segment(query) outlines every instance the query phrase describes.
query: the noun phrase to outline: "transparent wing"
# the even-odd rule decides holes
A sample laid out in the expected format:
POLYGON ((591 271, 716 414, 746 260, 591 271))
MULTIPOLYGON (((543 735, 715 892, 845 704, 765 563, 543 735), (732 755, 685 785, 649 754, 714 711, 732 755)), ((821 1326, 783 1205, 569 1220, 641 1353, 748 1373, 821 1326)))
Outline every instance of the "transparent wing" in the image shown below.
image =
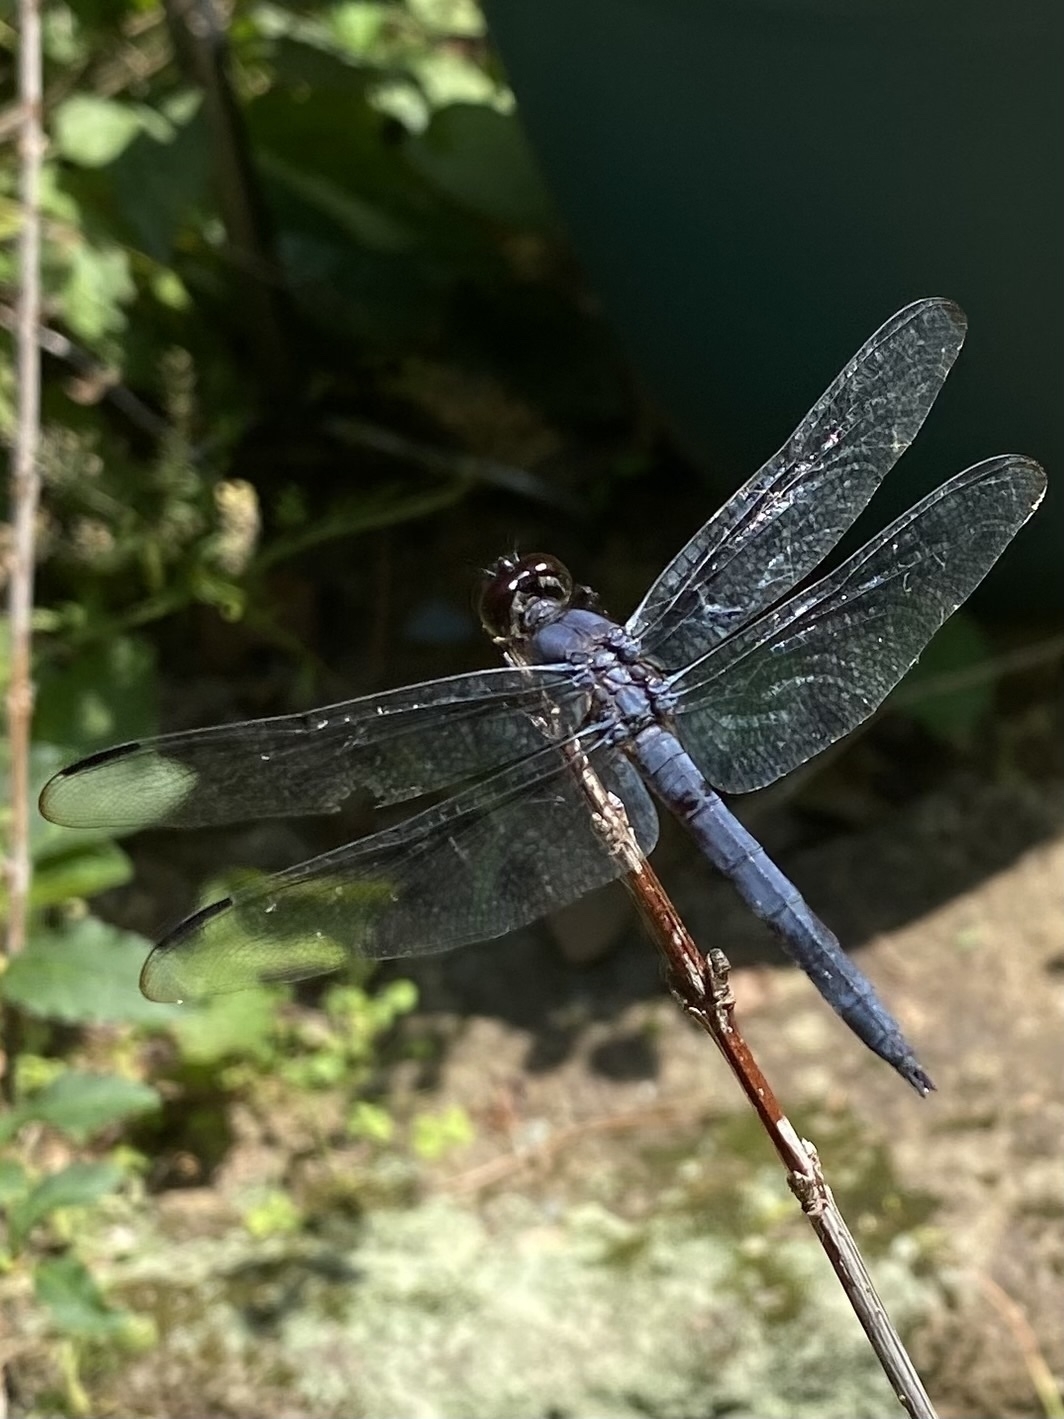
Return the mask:
POLYGON ((554 732, 572 733, 585 717, 587 700, 562 670, 524 667, 500 668, 428 682, 296 715, 235 723, 126 744, 86 758, 52 778, 41 793, 40 808, 46 819, 69 826, 126 829, 150 826, 199 827, 247 819, 334 811, 349 795, 363 790, 381 804, 402 801, 487 771, 542 749, 546 736, 532 719, 549 703, 554 732))
POLYGON ((866 505, 884 477, 915 437, 958 354, 967 327, 963 312, 948 300, 926 299, 904 308, 882 326, 847 365, 783 447, 695 535, 658 578, 627 626, 664 666, 679 668, 698 658, 780 598, 817 566, 866 505))
POLYGON ((978 584, 1041 501, 1046 477, 1037 463, 1010 454, 985 461, 954 477, 910 510, 825 579, 762 618, 694 664, 673 682, 683 697, 676 712, 679 734, 711 783, 725 792, 746 792, 771 783, 840 738, 870 716, 917 658, 932 635, 978 584))
MULTIPOLYGON (((554 746, 396 827, 270 877, 259 886, 208 907, 185 921, 151 953, 142 973, 141 988, 151 1000, 182 1000, 270 981, 292 981, 338 969, 351 959, 376 959, 427 954, 502 935, 621 875, 624 866, 594 829, 588 799, 554 746)), ((655 810, 637 773, 615 749, 586 749, 591 766, 624 804, 636 839, 645 854, 655 845, 658 825, 655 810)))

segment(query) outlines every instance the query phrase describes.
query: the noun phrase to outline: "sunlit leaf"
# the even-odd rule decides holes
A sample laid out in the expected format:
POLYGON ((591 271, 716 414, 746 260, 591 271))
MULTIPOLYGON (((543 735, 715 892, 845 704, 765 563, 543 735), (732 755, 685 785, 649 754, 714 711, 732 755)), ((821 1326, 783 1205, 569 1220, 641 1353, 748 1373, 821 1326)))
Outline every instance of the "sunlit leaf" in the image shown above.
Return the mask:
POLYGON ((231 1058, 248 1058, 266 1062, 272 1054, 279 992, 265 989, 250 989, 211 998, 199 1007, 177 1007, 171 1027, 184 1059, 189 1063, 207 1065, 231 1058))
POLYGON ((416 1115, 411 1122, 411 1142, 415 1151, 428 1162, 437 1160, 452 1150, 467 1145, 475 1136, 473 1125, 466 1111, 459 1106, 454 1105, 435 1113, 424 1112, 416 1115))
POLYGON ((330 29, 340 47, 359 57, 370 54, 379 37, 386 31, 389 16, 387 7, 375 0, 371 4, 365 0, 342 0, 326 13, 330 29))
POLYGON ((96 1336, 111 1334, 126 1327, 130 1319, 128 1313, 108 1306, 95 1282, 86 1268, 76 1257, 68 1256, 43 1258, 34 1269, 34 1288, 37 1298, 50 1312, 59 1330, 71 1335, 96 1336))
MULTIPOLYGON (((13 1158, 0 1158, 0 1207, 6 1208, 12 1200, 25 1193, 28 1188, 28 1180, 26 1172, 21 1163, 13 1158)), ((6 1119, 14 1112, 8 1109, 0 1118, 6 1119)))
MULTIPOLYGON (((102 839, 90 845, 76 845, 69 850, 35 863, 31 886, 30 903, 32 908, 41 909, 79 898, 88 898, 130 881, 133 875, 132 865, 127 855, 114 843, 102 839)), ((0 887, 0 909, 4 900, 4 889, 0 887)))
POLYGON ((365 1100, 359 1100, 349 1112, 346 1121, 346 1130, 352 1138, 362 1138, 377 1143, 386 1143, 391 1141, 395 1132, 395 1123, 393 1117, 382 1107, 365 1100))
POLYGON ((86 167, 102 167, 112 162, 142 130, 143 122, 139 110, 127 104, 82 92, 74 94, 57 106, 52 119, 52 132, 58 153, 70 162, 86 167))
POLYGON ((106 1193, 114 1191, 122 1182, 122 1171, 111 1164, 77 1162, 46 1176, 9 1208, 9 1224, 13 1248, 18 1249, 36 1224, 61 1209, 90 1204, 106 1193))
POLYGON ((157 1091, 145 1083, 113 1075, 84 1073, 72 1071, 64 1074, 19 1106, 23 1118, 44 1122, 65 1133, 76 1141, 83 1141, 102 1128, 127 1118, 159 1108, 160 1099, 157 1091))
POLYGON ((473 38, 481 37, 485 31, 484 18, 479 6, 471 0, 406 0, 406 4, 412 15, 430 30, 440 35, 473 38))
POLYGON ((271 1189, 245 1210, 243 1222, 251 1236, 260 1240, 275 1236, 291 1235, 299 1231, 303 1221, 302 1215, 290 1195, 279 1189, 271 1189))
POLYGON ((453 103, 465 103, 481 105, 507 101, 508 96, 500 88, 494 78, 472 59, 458 49, 444 45, 429 46, 412 67, 434 108, 453 103))
POLYGON ((116 245, 96 247, 82 241, 70 250, 67 276, 60 295, 66 320, 77 336, 93 345, 104 336, 124 329, 126 324, 125 306, 131 302, 135 294, 127 250, 116 245))

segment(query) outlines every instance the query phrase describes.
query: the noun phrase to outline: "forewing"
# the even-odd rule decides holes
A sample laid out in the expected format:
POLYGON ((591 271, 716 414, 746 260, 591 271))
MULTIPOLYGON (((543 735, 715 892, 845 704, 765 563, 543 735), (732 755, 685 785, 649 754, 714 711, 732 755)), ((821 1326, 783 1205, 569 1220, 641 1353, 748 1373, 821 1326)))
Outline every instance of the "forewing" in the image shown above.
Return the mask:
POLYGON ((967 325, 962 310, 947 300, 926 298, 902 310, 883 325, 848 364, 780 450, 700 530, 661 574, 627 626, 664 666, 679 669, 705 653, 783 596, 816 566, 850 526, 920 428, 959 351, 967 325))
POLYGON ((542 749, 546 737, 539 725, 545 705, 551 706, 553 730, 565 733, 576 729, 586 713, 586 697, 561 670, 522 667, 493 669, 429 682, 300 714, 244 722, 169 735, 120 746, 89 757, 54 776, 41 793, 40 808, 45 818, 69 826, 128 830, 148 826, 199 827, 248 819, 334 811, 349 795, 363 791, 379 803, 400 802, 488 771, 542 749))
POLYGON ((917 658, 929 639, 975 588, 1040 502, 1045 489, 1045 474, 1035 462, 1013 454, 985 461, 954 477, 895 522, 830 575, 712 651, 674 682, 682 697, 676 713, 680 735, 710 782, 725 792, 746 792, 773 782, 855 728, 872 714, 917 658))
MULTIPOLYGON (((142 991, 153 1000, 181 1000, 273 981, 293 981, 335 970, 352 960, 419 956, 502 935, 621 875, 625 868, 593 826, 590 803, 569 765, 553 746, 396 827, 268 878, 261 885, 206 908, 180 925, 148 958, 141 977, 142 991)), ((616 750, 600 748, 588 752, 590 766, 623 802, 636 840, 644 853, 651 851, 657 836, 657 814, 637 774, 616 750)))

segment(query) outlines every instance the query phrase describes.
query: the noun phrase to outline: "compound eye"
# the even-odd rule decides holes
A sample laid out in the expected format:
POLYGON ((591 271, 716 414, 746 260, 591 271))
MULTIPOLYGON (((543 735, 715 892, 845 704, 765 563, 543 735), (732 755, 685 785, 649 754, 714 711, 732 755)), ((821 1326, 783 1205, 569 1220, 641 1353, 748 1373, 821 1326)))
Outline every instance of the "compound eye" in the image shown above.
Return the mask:
POLYGON ((519 578, 516 572, 516 564, 512 559, 503 558, 498 561, 481 589, 477 609, 483 627, 494 642, 508 639, 512 635, 511 614, 519 578))
POLYGON ((557 559, 547 554, 533 554, 522 560, 527 569, 528 582, 519 589, 529 597, 548 599, 566 603, 571 599, 574 587, 571 575, 566 567, 557 559))
POLYGON ((531 601, 550 600, 566 604, 573 593, 572 577, 562 563, 547 554, 531 554, 521 558, 502 558, 497 562, 480 594, 478 610, 483 627, 496 642, 508 642, 522 638, 528 629, 523 622, 524 613, 531 601))

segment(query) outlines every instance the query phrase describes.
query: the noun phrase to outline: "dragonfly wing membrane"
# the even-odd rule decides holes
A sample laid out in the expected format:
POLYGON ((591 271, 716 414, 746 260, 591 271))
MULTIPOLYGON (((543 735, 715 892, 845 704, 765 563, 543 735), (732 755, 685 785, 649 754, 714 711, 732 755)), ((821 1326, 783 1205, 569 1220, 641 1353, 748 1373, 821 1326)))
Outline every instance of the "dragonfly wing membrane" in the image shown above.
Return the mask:
POLYGON ((881 482, 918 432, 960 349, 967 328, 963 312, 951 302, 937 298, 918 301, 894 315, 860 349, 782 447, 689 542, 656 581, 627 625, 655 658, 668 667, 682 667, 702 655, 781 598, 816 567, 863 510, 881 482))
POLYGON ((682 697, 676 714, 680 735, 712 784, 726 792, 745 793, 775 781, 855 728, 876 710, 943 623, 971 593, 1040 502, 1046 478, 1037 462, 1008 454, 979 464, 950 479, 816 585, 768 614, 690 667, 674 682, 682 697))
POLYGON ((95 754, 56 775, 42 790, 40 809, 46 818, 68 826, 131 830, 149 826, 202 827, 254 818, 332 812, 351 794, 366 793, 379 803, 399 802, 456 783, 541 750, 547 737, 534 719, 548 697, 555 725, 563 732, 575 731, 585 715, 587 700, 564 672, 541 667, 488 670, 439 680, 308 712, 162 736, 95 754))
MULTIPOLYGON (((189 918, 153 951, 142 972, 142 991, 156 1001, 189 999, 272 981, 294 981, 337 969, 350 960, 419 956, 502 935, 620 876, 625 867, 593 825, 588 797, 554 746, 393 828, 278 874, 189 918)), ((657 838, 657 814, 637 774, 614 749, 589 748, 586 759, 605 787, 621 799, 642 853, 650 852, 657 838)))

